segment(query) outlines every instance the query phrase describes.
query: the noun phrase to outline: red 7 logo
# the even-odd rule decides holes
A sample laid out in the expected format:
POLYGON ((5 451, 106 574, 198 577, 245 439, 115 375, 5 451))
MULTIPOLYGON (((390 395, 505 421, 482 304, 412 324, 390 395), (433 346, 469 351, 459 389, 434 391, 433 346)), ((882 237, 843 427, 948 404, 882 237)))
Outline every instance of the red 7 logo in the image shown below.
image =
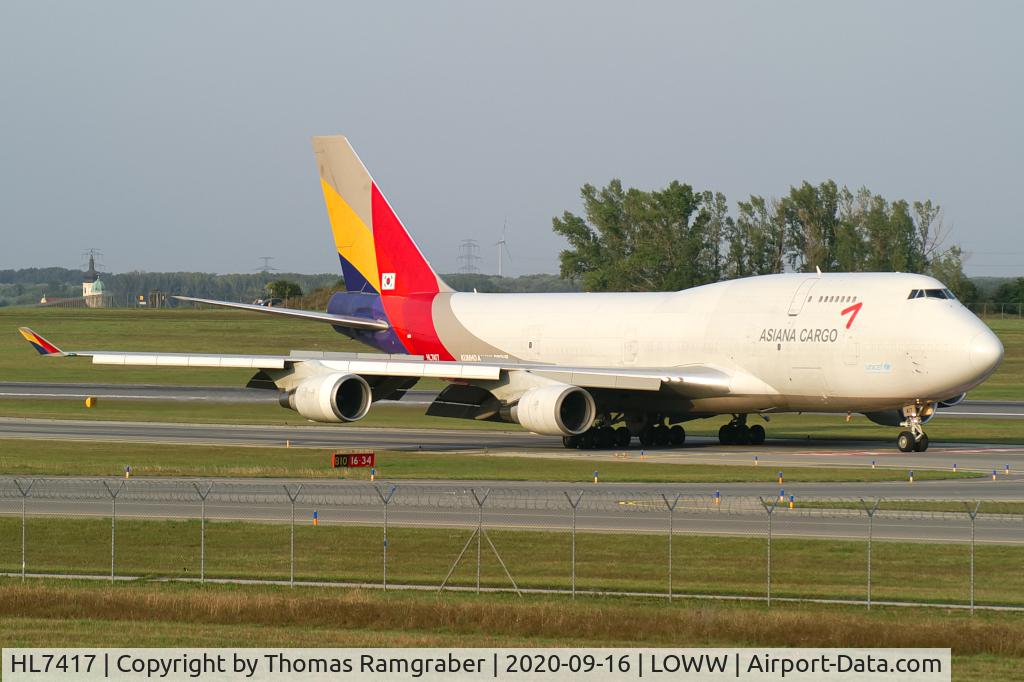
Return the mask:
POLYGON ((841 311, 841 315, 845 315, 849 313, 853 313, 852 314, 846 324, 846 329, 850 329, 850 328, 858 314, 861 309, 863 302, 858 302, 848 307, 841 311))

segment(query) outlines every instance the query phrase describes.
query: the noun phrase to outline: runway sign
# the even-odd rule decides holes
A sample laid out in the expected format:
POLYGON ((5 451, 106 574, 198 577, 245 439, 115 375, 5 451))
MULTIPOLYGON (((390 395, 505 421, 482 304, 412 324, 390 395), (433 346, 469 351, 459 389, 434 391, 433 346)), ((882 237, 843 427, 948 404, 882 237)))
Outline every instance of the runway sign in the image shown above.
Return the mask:
POLYGON ((331 461, 333 468, 375 467, 375 453, 372 451, 354 451, 352 452, 334 452, 331 456, 331 461))

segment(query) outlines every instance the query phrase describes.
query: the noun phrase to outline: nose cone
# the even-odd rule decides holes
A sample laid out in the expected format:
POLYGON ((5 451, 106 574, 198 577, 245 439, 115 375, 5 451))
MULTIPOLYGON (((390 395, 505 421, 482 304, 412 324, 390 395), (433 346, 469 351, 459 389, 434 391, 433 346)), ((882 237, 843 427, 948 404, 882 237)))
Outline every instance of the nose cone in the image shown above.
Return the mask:
POLYGON ((973 368, 983 376, 991 374, 999 365, 1004 355, 1004 348, 998 337, 987 329, 974 336, 969 345, 970 360, 973 368))

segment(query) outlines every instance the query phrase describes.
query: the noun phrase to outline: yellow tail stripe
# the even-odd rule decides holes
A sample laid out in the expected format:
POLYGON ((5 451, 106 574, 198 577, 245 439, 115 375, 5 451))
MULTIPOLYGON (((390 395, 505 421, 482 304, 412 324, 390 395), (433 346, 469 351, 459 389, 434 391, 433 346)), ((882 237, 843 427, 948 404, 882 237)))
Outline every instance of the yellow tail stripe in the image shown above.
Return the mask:
POLYGON ((367 226, 329 183, 321 179, 326 206, 336 246, 340 254, 363 275, 366 280, 374 286, 378 286, 379 278, 374 238, 371 229, 367 226))

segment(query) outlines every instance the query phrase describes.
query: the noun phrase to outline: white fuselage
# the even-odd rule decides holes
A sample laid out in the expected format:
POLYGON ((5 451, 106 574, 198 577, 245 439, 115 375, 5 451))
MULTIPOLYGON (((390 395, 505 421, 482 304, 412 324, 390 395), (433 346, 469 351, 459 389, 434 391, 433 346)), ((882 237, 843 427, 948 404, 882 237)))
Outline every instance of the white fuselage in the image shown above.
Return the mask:
POLYGON ((908 297, 913 289, 943 290, 943 284, 928 276, 894 273, 859 273, 855 274, 782 274, 747 278, 670 293, 499 294, 453 293, 449 303, 456 319, 484 345, 451 349, 457 361, 499 351, 525 361, 580 367, 669 368, 696 365, 716 367, 732 377, 729 395, 694 399, 688 408, 696 412, 747 412, 771 410, 868 411, 894 408, 916 400, 933 401, 954 397, 977 385, 993 371, 1002 357, 1002 345, 988 327, 956 300, 908 297))

